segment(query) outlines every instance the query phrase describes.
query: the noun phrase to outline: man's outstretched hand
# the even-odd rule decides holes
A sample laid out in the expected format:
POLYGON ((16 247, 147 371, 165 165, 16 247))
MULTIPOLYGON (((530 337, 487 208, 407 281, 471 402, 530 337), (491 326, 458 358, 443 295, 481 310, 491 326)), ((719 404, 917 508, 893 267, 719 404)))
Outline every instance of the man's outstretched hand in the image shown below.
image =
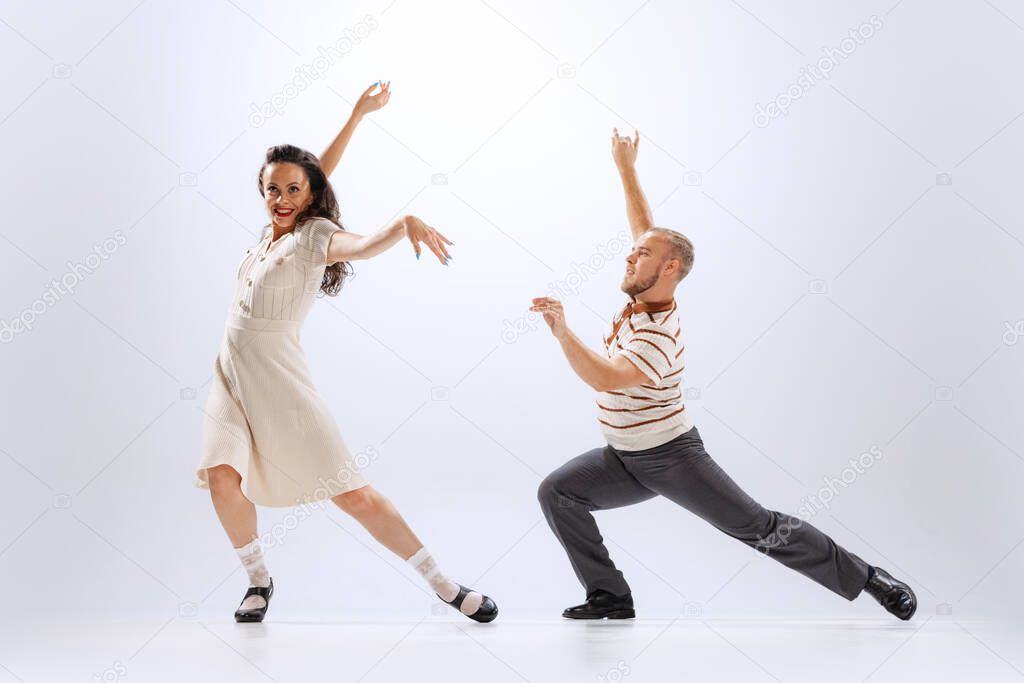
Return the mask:
POLYGON ((632 168, 636 161, 640 138, 638 130, 635 130, 635 139, 631 139, 628 135, 624 136, 620 136, 617 128, 613 128, 612 143, 612 155, 617 167, 621 170, 632 168))
POLYGON ((560 340, 565 336, 567 329, 565 321, 564 312, 561 302, 556 299, 545 297, 532 298, 532 305, 529 310, 535 312, 540 312, 555 338, 560 340))

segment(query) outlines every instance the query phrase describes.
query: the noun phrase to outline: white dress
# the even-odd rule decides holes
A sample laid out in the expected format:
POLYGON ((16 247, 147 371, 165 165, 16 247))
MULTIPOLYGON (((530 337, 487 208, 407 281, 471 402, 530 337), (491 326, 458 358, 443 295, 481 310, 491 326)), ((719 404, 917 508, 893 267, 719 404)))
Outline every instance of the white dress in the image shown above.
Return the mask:
POLYGON ((351 455, 326 404, 312 382, 300 340, 300 328, 320 288, 326 265, 327 245, 332 234, 341 228, 325 218, 310 218, 273 242, 270 234, 255 249, 248 249, 239 267, 235 294, 230 306, 220 349, 213 365, 214 375, 205 410, 201 456, 196 473, 195 486, 209 489, 206 468, 227 463, 240 473, 242 493, 256 505, 284 507, 323 500, 368 484, 351 455))

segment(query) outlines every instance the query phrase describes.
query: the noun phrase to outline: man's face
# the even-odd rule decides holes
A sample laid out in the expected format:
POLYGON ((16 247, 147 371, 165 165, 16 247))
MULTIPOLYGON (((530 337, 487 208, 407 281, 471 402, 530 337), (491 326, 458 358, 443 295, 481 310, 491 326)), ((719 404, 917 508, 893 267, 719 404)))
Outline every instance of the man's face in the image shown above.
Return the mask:
POLYGON ((662 276, 662 271, 669 258, 667 245, 657 235, 646 233, 635 242, 632 251, 626 256, 626 271, 620 287, 623 292, 631 296, 635 296, 653 287, 662 276))

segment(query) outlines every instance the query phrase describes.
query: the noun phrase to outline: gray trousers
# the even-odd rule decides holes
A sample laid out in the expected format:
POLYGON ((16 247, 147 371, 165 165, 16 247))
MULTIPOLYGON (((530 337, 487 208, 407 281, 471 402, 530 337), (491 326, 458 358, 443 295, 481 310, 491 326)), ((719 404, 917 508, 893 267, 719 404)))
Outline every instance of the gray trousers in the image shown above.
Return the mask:
MULTIPOLYGON (((631 590, 610 557, 591 511, 632 505, 661 494, 729 535, 764 553, 851 601, 859 595, 869 577, 868 564, 806 521, 764 508, 747 494, 709 457, 696 426, 665 444, 643 451, 619 451, 609 446, 597 448, 572 459, 546 477, 539 487, 538 498, 549 526, 566 551, 576 575, 590 596, 598 588, 622 596, 631 590)), ((662 519, 656 524, 670 529, 662 519)))

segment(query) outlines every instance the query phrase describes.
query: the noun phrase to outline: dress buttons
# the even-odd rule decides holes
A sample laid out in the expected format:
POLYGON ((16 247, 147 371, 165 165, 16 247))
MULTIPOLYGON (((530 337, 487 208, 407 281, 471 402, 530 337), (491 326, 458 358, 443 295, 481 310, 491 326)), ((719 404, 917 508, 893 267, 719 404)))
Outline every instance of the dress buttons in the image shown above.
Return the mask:
POLYGON ((260 261, 264 261, 266 258, 266 257, 261 255, 258 260, 260 261))
POLYGON ((247 284, 248 286, 252 286, 252 279, 250 278, 248 279, 247 280, 247 284))
POLYGON ((278 265, 282 264, 284 260, 284 258, 282 257, 277 257, 279 258, 275 259, 275 264, 278 265))

